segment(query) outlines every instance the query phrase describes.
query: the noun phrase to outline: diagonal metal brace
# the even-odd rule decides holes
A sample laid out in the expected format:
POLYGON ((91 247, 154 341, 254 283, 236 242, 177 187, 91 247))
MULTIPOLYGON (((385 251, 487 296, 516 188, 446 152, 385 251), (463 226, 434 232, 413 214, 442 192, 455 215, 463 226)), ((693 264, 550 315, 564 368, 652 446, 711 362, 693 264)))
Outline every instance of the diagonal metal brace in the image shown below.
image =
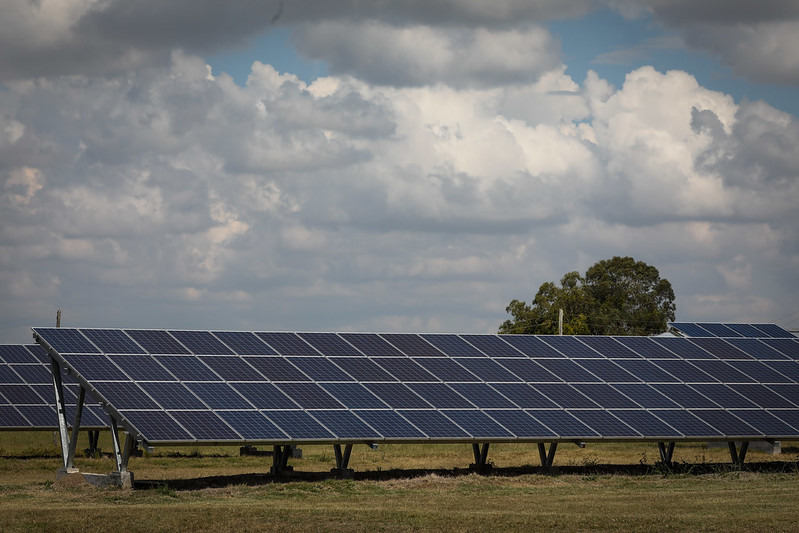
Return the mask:
POLYGON ((658 442, 658 447, 660 458, 662 463, 670 464, 672 461, 673 454, 675 447, 675 442, 669 442, 666 448, 666 443, 662 442, 658 442))
POLYGON ((553 441, 550 445, 548 453, 544 443, 538 443, 539 454, 541 459, 542 467, 549 468, 551 467, 554 461, 554 457, 556 452, 558 443, 553 441))

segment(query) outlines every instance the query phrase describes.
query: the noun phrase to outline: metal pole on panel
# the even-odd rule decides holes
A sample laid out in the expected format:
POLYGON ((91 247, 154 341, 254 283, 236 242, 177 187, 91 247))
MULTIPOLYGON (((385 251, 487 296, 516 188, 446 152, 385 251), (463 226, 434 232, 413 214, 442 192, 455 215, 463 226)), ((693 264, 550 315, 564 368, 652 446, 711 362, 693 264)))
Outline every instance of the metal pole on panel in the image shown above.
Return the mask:
POLYGON ((559 311, 558 316, 558 335, 562 335, 563 333, 563 310, 562 308, 557 311, 559 311))
POLYGON ((61 322, 61 316, 62 312, 59 308, 57 311, 56 318, 56 327, 59 328, 60 328, 61 322))

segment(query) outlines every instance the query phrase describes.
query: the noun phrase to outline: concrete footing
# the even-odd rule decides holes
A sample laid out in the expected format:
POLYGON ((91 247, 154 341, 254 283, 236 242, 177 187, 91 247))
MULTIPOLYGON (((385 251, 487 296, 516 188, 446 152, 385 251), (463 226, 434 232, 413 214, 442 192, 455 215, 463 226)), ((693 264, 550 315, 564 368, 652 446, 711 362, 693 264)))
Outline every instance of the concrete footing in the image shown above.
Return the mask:
POLYGON ((59 480, 68 476, 82 476, 86 482, 96 487, 101 488, 116 487, 128 489, 132 489, 134 484, 134 477, 132 472, 112 472, 108 474, 81 473, 78 469, 74 468, 67 469, 65 468, 58 468, 56 478, 59 480))

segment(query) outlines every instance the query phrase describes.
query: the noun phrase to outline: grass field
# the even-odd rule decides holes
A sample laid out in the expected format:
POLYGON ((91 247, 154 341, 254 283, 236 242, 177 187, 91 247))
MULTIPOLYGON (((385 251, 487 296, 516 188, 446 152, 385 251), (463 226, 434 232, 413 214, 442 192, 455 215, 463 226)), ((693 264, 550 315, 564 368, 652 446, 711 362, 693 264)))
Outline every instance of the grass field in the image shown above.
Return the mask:
MULTIPOLYGON (((55 472, 61 460, 51 433, 0 433, 0 531, 59 531, 124 529, 134 531, 196 530, 203 531, 377 531, 437 530, 447 531, 596 530, 675 531, 794 531, 799 528, 797 454, 795 443, 782 443, 786 453, 775 457, 750 450, 745 470, 731 468, 726 448, 708 448, 698 444, 678 444, 674 457, 677 466, 672 472, 656 467, 657 446, 639 443, 578 446, 560 445, 553 474, 538 473, 538 451, 535 445, 492 445, 488 458, 496 466, 490 475, 470 474, 466 468, 473 459, 469 445, 382 445, 376 450, 356 445, 349 465, 357 471, 355 480, 340 480, 324 474, 335 464, 332 446, 303 446, 303 459, 290 459, 296 475, 279 481, 268 476, 271 457, 238 456, 238 448, 157 448, 153 453, 131 459, 129 466, 142 490, 95 489, 76 475, 55 482, 55 472)), ((112 459, 79 457, 75 464, 84 472, 107 473, 113 469, 112 459)), ((111 447, 107 433, 101 435, 100 445, 106 453, 111 447)))

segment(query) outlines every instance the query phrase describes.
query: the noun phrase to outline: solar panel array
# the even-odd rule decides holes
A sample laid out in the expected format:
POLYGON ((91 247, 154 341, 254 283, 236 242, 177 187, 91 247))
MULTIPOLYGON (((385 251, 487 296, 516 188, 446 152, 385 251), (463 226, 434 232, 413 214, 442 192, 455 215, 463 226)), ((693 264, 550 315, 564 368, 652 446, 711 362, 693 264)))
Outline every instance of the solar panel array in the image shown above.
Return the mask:
POLYGON ((684 336, 691 337, 710 337, 733 338, 795 338, 795 335, 784 329, 774 324, 754 324, 732 323, 703 323, 675 322, 668 324, 674 329, 684 336))
POLYGON ((377 442, 473 442, 591 440, 745 440, 799 438, 799 338, 713 338, 418 334, 326 333, 74 329, 34 328, 35 334, 107 407, 133 436, 149 444, 250 442, 263 444, 377 442))
MULTIPOLYGON (((58 423, 50 365, 50 358, 40 345, 0 345, 0 430, 58 430, 58 423)), ((92 402, 87 398, 84 405, 81 427, 88 429, 99 429, 107 427, 106 416, 97 402, 92 402)), ((76 380, 68 374, 63 374, 65 399, 67 409, 68 421, 72 423, 79 385, 76 380)))

